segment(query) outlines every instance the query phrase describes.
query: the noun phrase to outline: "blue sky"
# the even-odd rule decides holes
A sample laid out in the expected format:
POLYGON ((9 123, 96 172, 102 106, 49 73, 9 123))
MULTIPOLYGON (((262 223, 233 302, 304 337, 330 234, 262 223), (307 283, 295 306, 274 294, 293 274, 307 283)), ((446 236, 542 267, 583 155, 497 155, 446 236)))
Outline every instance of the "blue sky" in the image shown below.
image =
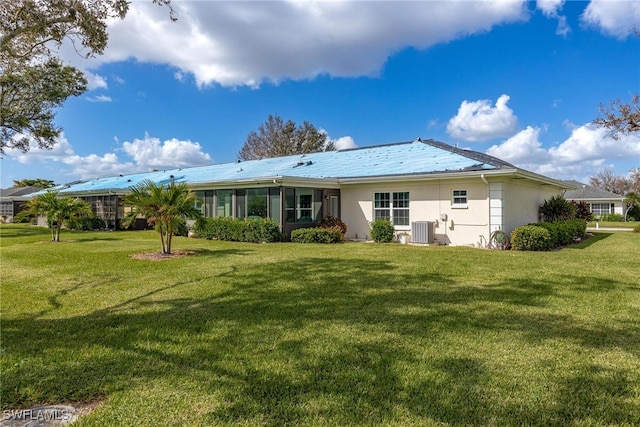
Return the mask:
POLYGON ((628 1, 438 1, 326 1, 236 2, 172 0, 179 21, 171 23, 166 9, 141 0, 133 2, 127 18, 109 23, 110 43, 104 55, 87 61, 63 44, 59 55, 86 72, 91 89, 80 97, 69 100, 57 113, 57 123, 65 129, 54 150, 8 151, 0 162, 2 188, 22 178, 46 178, 60 184, 76 180, 168 168, 235 161, 249 131, 255 130, 272 113, 299 123, 307 120, 325 131, 339 147, 347 148, 431 138, 496 156, 519 167, 555 178, 583 181, 605 169, 623 175, 640 166, 640 134, 615 140, 591 124, 601 104, 619 98, 628 102, 632 94, 640 92, 640 38, 631 34, 632 27, 640 28, 640 1, 628 1))

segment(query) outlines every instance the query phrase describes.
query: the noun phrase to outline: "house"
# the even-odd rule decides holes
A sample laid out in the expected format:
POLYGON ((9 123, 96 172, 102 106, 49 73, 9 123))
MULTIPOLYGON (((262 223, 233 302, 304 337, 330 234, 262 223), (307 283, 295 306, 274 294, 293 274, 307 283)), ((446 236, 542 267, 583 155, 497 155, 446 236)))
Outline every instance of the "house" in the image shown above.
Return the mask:
POLYGON ((588 204, 591 212, 596 218, 607 214, 616 214, 625 215, 626 207, 624 201, 625 197, 611 192, 576 181, 564 181, 569 185, 575 188, 566 192, 564 196, 566 200, 580 202, 584 202, 588 204))
POLYGON ((25 201, 29 200, 29 195, 41 190, 40 188, 29 186, 24 187, 12 187, 5 189, 0 189, 0 221, 4 223, 13 222, 13 217, 23 210, 23 205, 25 201))
POLYGON ((157 183, 186 182, 200 199, 199 206, 206 217, 222 216, 240 218, 269 217, 279 222, 286 235, 296 228, 313 226, 325 215, 340 217, 348 226, 347 239, 369 239, 370 222, 377 218, 387 218, 392 221, 397 232, 419 243, 484 246, 493 231, 500 230, 510 233, 516 226, 538 221, 538 207, 543 201, 572 187, 566 183, 520 169, 497 158, 478 152, 458 148, 438 141, 418 139, 410 142, 247 161, 95 179, 62 187, 61 194, 80 196, 96 206, 108 207, 111 220, 117 222, 123 215, 121 200, 130 187, 148 179, 157 183))

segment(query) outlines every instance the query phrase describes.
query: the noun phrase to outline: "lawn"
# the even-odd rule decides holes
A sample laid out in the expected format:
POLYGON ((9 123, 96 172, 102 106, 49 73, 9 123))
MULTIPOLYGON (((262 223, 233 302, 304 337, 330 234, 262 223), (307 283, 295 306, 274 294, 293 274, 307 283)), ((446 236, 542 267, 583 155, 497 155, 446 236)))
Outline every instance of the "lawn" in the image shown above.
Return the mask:
POLYGON ((581 244, 555 252, 533 253, 465 248, 347 243, 338 245, 248 244, 177 238, 173 249, 193 251, 191 256, 160 261, 132 259, 131 254, 160 250, 159 238, 152 232, 62 233, 60 243, 47 242, 49 232, 32 226, 0 226, 1 274, 1 408, 16 409, 43 403, 99 402, 97 408, 74 424, 79 426, 314 425, 456 426, 469 425, 640 425, 640 233, 602 231, 581 244))
POLYGON ((597 226, 601 228, 622 228, 633 229, 635 226, 640 225, 640 221, 630 221, 626 222, 618 221, 617 222, 613 221, 599 221, 597 224, 594 220, 588 223, 588 227, 593 228, 597 226))

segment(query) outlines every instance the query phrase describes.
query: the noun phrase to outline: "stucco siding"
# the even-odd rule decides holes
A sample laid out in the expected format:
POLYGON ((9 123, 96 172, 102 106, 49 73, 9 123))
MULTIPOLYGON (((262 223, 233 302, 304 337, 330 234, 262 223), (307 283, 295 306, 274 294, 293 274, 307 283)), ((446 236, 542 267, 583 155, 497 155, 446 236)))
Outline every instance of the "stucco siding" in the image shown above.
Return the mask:
POLYGON ((511 180, 504 183, 505 188, 504 197, 504 208, 505 216, 504 231, 509 234, 517 227, 531 223, 539 222, 538 216, 539 206, 546 200, 556 195, 562 195, 562 190, 556 187, 546 185, 542 185, 522 180, 511 180))
MULTIPOLYGON (((374 214, 373 198, 375 192, 410 192, 410 222, 421 221, 433 221, 435 225, 435 236, 437 241, 442 244, 467 245, 478 245, 481 235, 487 235, 489 224, 488 186, 478 178, 466 180, 447 180, 416 182, 345 185, 341 189, 342 219, 348 225, 347 239, 369 239, 369 226, 374 214), (453 190, 467 190, 467 207, 452 207, 453 190)), ((396 231, 410 233, 411 226, 396 226, 396 231)))

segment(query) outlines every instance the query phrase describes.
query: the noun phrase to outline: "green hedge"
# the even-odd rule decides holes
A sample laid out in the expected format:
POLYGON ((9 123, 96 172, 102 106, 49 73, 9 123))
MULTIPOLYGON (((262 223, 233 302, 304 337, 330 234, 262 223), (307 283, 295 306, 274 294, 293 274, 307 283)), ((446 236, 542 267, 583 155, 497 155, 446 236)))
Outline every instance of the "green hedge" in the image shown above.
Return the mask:
POLYGON ((194 229, 195 236, 200 238, 221 240, 260 243, 278 242, 283 240, 283 236, 280 230, 279 224, 272 219, 268 218, 248 219, 239 219, 220 217, 215 218, 209 218, 198 221, 194 229))
POLYGON ((373 240, 378 243, 388 243, 393 241, 395 234, 395 230, 390 220, 388 219, 377 219, 371 223, 371 228, 370 233, 373 240))
POLYGON ((336 227, 332 228, 304 228, 296 229, 291 232, 291 241, 298 243, 317 243, 332 244, 341 242, 344 239, 340 229, 336 227))
POLYGON ((545 251, 553 249, 553 244, 550 232, 545 228, 535 225, 528 225, 524 226, 518 227, 512 231, 510 238, 511 242, 511 247, 513 250, 532 251, 545 251))
POLYGON ((620 214, 616 213, 611 213, 609 214, 603 214, 600 218, 601 221, 614 222, 624 222, 624 216, 620 214))
POLYGON ((106 228, 106 222, 102 218, 96 217, 79 217, 66 220, 64 224, 66 228, 73 230, 92 231, 97 230, 101 230, 106 228))
POLYGON ((584 236, 587 224, 585 220, 578 219, 563 221, 551 223, 547 222, 532 224, 516 228, 511 234, 511 244, 513 249, 534 251, 549 250, 574 243, 576 239, 580 239, 584 236))

